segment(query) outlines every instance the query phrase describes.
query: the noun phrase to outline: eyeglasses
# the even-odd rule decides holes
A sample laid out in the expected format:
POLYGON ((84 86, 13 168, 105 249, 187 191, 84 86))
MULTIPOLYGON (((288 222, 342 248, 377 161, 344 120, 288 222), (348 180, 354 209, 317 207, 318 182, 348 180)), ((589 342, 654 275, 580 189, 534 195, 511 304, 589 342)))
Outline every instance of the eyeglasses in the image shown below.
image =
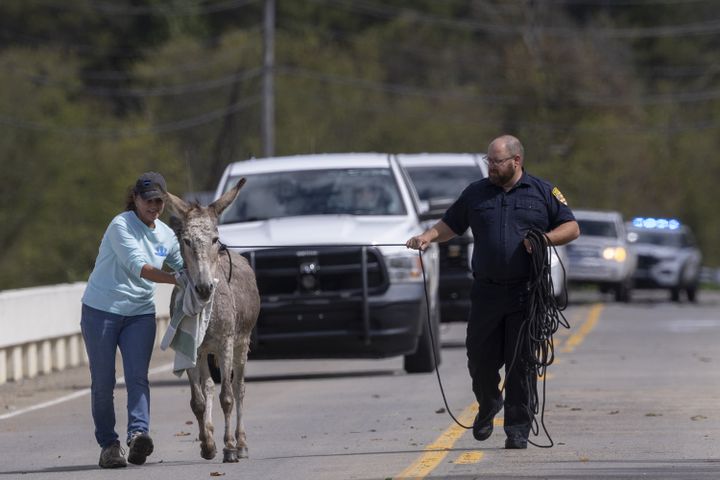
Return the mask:
POLYGON ((512 155, 507 157, 499 159, 493 159, 489 157, 485 157, 485 161, 490 165, 500 165, 506 162, 507 160, 515 158, 516 155, 512 155))

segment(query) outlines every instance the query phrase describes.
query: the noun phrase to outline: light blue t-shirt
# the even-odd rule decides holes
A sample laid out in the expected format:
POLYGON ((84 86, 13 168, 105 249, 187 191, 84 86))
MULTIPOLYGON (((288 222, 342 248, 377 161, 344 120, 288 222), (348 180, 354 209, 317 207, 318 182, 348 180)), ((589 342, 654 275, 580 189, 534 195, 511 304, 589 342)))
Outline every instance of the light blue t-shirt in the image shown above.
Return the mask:
POLYGON ((151 314, 155 312, 154 299, 155 283, 139 276, 143 265, 148 264, 160 269, 166 261, 173 270, 179 270, 184 266, 176 236, 172 229, 160 220, 156 220, 154 230, 142 222, 134 211, 125 211, 114 218, 106 229, 100 245, 94 269, 89 278, 83 297, 82 302, 92 308, 125 316, 151 314))

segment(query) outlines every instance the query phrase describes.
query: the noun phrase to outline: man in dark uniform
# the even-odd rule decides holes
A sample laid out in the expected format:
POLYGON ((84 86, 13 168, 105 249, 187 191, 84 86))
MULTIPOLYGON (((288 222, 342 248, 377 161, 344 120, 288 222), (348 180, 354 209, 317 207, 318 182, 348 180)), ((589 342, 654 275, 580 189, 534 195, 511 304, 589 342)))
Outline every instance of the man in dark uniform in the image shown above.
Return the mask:
POLYGON ((503 406, 499 369, 505 364, 504 430, 507 436, 505 448, 526 448, 533 415, 530 394, 537 381, 526 362, 524 352, 519 352, 513 366, 513 359, 521 326, 527 315, 528 283, 531 270, 530 258, 531 246, 525 237, 531 228, 545 232, 550 245, 564 245, 576 239, 581 231, 562 194, 556 187, 524 171, 524 150, 519 140, 509 134, 493 139, 488 148, 487 157, 489 177, 470 184, 436 224, 421 234, 408 240, 406 244, 408 248, 425 250, 430 242, 443 242, 463 233, 470 227, 474 236, 472 305, 467 328, 466 345, 472 388, 480 407, 473 425, 473 435, 478 441, 486 440, 492 434, 494 417, 503 406))

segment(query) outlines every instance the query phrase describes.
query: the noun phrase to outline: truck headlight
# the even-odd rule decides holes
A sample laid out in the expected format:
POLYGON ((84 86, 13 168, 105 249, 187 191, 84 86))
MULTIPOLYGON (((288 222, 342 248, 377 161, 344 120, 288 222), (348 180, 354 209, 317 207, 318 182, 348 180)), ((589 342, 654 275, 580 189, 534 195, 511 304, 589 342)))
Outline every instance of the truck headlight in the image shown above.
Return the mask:
POLYGON ((627 253, 624 247, 608 247, 603 250, 603 258, 607 260, 614 260, 620 263, 624 262, 627 257, 627 253))
POLYGON ((418 253, 411 253, 409 254, 400 254, 387 257, 387 266, 391 282, 422 282, 423 278, 422 269, 418 253))

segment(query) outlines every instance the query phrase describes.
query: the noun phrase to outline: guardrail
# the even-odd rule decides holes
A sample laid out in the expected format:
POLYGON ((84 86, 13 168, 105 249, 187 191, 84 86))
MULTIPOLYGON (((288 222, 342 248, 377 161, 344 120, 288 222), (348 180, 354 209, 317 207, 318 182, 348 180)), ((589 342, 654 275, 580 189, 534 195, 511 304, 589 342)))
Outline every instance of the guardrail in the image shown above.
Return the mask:
MULTIPOLYGON (((87 363, 87 357, 80 329, 81 298, 85 288, 85 282, 5 291, 0 293, 0 384, 25 378, 33 378, 40 374, 46 374, 87 363)), ((158 324, 156 342, 158 346, 167 326, 169 319, 169 308, 172 285, 158 284, 155 299, 158 324)))

